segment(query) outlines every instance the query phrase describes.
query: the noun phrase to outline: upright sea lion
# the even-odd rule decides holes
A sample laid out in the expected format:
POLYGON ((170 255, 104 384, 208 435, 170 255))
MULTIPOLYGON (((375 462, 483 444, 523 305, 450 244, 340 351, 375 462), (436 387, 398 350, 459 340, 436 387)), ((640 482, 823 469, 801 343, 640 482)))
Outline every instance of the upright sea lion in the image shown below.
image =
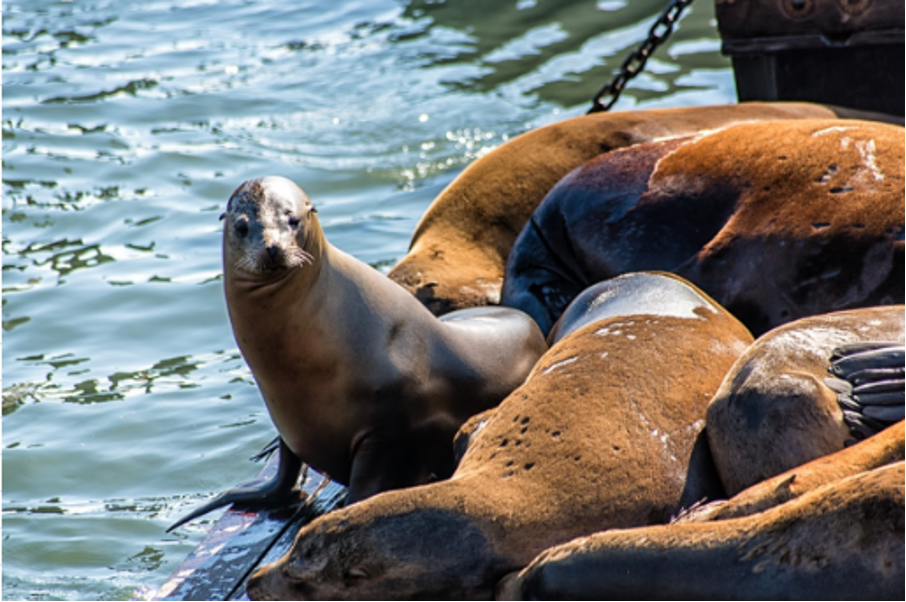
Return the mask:
MULTIPOLYGON (((283 177, 266 177, 245 182, 231 195, 224 218, 223 243, 224 283, 227 305, 236 341, 257 382, 282 441, 281 456, 292 455, 349 488, 347 502, 354 502, 388 489, 414 485, 449 476, 454 468, 452 441, 457 429, 469 416, 495 405, 523 381, 547 347, 535 323, 522 312, 505 308, 479 308, 457 312, 438 320, 407 292, 374 269, 328 244, 311 203, 301 188, 283 177)), ((262 487, 242 488, 240 500, 256 501, 262 487)), ((217 505, 237 500, 232 494, 217 505)), ((292 486, 294 478, 277 479, 292 486)))
POLYGON ((546 551, 516 577, 503 581, 498 599, 551 600, 719 600, 840 599, 897 600, 904 597, 904 465, 903 461, 839 480, 762 513, 737 519, 606 531, 546 551))
MULTIPOLYGON (((776 329, 760 337, 733 366, 710 405, 707 414, 707 434, 716 466, 728 494, 733 495, 754 484, 810 461, 843 449, 852 436, 836 391, 827 386, 828 369, 834 349, 848 343, 883 340, 903 342, 904 338, 904 306, 899 305, 836 312, 802 319, 776 329)), ((901 358, 898 408, 904 408, 901 358)))
POLYGON ((698 285, 757 334, 796 318, 851 308, 904 302, 904 131, 898 126, 851 120, 801 120, 737 124, 708 134, 652 142, 610 152, 592 160, 562 179, 542 202, 515 243, 507 265, 502 304, 527 311, 547 331, 569 302, 588 285, 629 271, 665 270, 679 275, 698 285))
POLYGON ((731 105, 599 113, 573 118, 522 134, 479 159, 460 174, 433 202, 415 229, 408 254, 390 271, 389 276, 417 297, 435 314, 466 307, 498 304, 506 260, 516 238, 537 206, 558 180, 593 157, 622 147, 724 127, 733 124, 753 121, 834 117, 837 110, 806 103, 744 103, 731 105))
POLYGON ((602 299, 595 307, 605 317, 566 335, 541 358, 526 381, 480 424, 474 424, 465 454, 451 480, 414 488, 387 492, 319 518, 299 531, 293 548, 276 563, 263 567, 252 578, 247 589, 252 599, 376 599, 489 598, 499 577, 522 566, 546 547, 604 528, 666 522, 683 504, 694 442, 702 427, 705 407, 731 364, 751 342, 751 335, 738 321, 696 289, 667 274, 631 274, 617 281, 636 303, 607 294, 614 282, 604 283, 588 293, 602 299), (656 303, 645 302, 664 289, 671 292, 656 303))

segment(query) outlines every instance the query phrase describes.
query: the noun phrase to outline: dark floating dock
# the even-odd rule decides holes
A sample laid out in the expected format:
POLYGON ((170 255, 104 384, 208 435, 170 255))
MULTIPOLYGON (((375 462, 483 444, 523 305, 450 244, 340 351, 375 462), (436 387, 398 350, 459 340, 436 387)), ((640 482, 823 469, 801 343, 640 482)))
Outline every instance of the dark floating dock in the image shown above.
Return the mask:
MULTIPOLYGON (((297 499, 281 507, 256 510, 230 508, 214 525, 198 546, 159 589, 153 600, 248 600, 245 591, 246 580, 258 566, 274 561, 289 550, 299 529, 317 517, 342 505, 346 491, 341 485, 328 481, 318 473, 309 470, 297 499)), ((261 472, 260 477, 269 477, 276 473, 276 455, 261 472)))

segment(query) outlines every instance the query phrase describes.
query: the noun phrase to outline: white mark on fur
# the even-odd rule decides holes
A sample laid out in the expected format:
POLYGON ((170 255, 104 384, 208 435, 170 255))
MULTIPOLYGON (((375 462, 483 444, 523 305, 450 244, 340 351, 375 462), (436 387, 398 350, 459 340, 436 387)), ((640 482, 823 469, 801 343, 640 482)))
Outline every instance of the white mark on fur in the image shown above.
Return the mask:
POLYGON ((876 145, 874 139, 870 140, 861 140, 855 142, 855 146, 860 155, 863 163, 872 175, 875 181, 879 181, 884 180, 884 175, 878 166, 876 159, 876 145))
POLYGON ((578 357, 572 357, 554 363, 549 366, 543 370, 542 374, 547 374, 552 371, 574 362, 578 360, 578 357))
POLYGON ((813 132, 812 136, 815 137, 835 132, 841 132, 856 129, 858 128, 855 126, 834 126, 826 128, 813 132))

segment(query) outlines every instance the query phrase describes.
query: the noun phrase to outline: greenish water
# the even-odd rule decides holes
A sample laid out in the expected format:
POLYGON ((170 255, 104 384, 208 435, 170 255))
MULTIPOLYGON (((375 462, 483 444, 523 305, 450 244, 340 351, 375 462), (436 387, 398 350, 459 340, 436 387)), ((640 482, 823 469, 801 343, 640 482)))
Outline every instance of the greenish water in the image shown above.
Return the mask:
MULTIPOLYGON (((468 163, 524 130, 585 112, 593 93, 645 35, 662 1, 372 1, 300 2, 220 0, 8 0, 3 3, 3 259, 2 582, 4 599, 125 599, 148 594, 162 583, 203 536, 212 519, 196 522, 169 536, 163 530, 172 520, 216 491, 251 477, 259 467, 246 460, 273 436, 273 429, 232 337, 221 295, 219 215, 230 192, 244 179, 267 174, 287 175, 309 191, 332 243, 384 271, 404 254, 416 221, 437 193, 468 163)), ((620 109, 732 102, 732 77, 712 23, 712 3, 701 0, 616 106, 620 109)))

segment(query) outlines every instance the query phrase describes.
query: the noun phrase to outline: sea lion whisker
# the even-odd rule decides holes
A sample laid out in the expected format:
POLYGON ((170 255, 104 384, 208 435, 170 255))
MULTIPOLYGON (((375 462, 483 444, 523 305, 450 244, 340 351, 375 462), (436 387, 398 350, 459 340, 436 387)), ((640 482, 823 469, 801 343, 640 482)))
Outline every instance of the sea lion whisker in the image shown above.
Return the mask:
POLYGON ((295 247, 288 252, 287 260, 290 264, 295 266, 302 265, 313 265, 314 258, 312 254, 305 250, 297 247, 295 247))

